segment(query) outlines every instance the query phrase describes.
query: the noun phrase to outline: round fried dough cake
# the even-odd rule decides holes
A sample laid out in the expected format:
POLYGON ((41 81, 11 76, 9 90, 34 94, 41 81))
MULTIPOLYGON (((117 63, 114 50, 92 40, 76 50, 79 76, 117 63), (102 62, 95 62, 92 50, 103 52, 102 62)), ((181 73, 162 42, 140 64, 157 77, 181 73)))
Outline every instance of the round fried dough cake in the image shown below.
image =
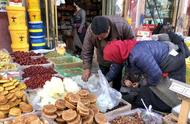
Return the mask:
POLYGON ((75 120, 77 116, 77 112, 75 110, 69 109, 64 111, 63 111, 62 115, 62 119, 68 122, 75 120))

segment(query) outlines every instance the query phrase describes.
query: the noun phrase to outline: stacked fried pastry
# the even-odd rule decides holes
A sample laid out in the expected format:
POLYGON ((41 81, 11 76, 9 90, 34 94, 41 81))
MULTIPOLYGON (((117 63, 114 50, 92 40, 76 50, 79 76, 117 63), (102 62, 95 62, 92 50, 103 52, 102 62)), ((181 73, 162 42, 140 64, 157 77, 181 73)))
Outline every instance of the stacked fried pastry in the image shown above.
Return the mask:
POLYGON ((18 117, 9 124, 47 124, 49 123, 45 121, 40 119, 37 115, 33 114, 29 114, 31 115, 22 116, 18 117))
POLYGON ((7 118, 5 117, 12 116, 18 116, 22 114, 20 113, 27 113, 33 111, 33 106, 27 103, 27 98, 24 92, 25 88, 26 90, 26 85, 24 83, 20 83, 18 80, 14 79, 6 79, 2 78, 1 80, 0 78, 0 119, 7 118))
POLYGON ((90 93, 86 90, 80 90, 77 94, 71 93, 67 93, 64 100, 62 99, 58 99, 55 104, 56 105, 47 105, 43 107, 43 116, 50 119, 54 119, 57 123, 62 124, 95 124, 103 124, 107 123, 107 120, 104 114, 100 113, 98 108, 96 105, 96 99, 97 99, 95 95, 90 93))

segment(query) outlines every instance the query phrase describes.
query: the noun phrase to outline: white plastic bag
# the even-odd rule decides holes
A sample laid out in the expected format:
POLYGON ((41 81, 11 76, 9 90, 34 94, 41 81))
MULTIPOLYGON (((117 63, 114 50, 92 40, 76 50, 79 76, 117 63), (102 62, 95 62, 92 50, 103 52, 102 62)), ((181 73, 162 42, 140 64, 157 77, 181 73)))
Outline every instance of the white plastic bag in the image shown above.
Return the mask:
POLYGON ((92 93, 94 93, 97 97, 97 101, 96 103, 101 112, 105 112, 109 109, 111 109, 119 104, 120 101, 122 96, 120 92, 117 91, 110 87, 109 83, 108 82, 105 77, 99 69, 98 72, 98 76, 95 75, 91 76, 91 77, 88 82, 84 82, 82 81, 80 76, 74 77, 73 80, 75 80, 83 89, 87 89, 92 93))
POLYGON ((105 112, 109 109, 111 109, 119 104, 120 101, 122 96, 120 92, 117 91, 110 87, 110 86, 107 80, 100 70, 98 70, 99 79, 99 83, 100 87, 99 91, 101 91, 100 95, 98 96, 97 97, 97 104, 101 112, 105 112))

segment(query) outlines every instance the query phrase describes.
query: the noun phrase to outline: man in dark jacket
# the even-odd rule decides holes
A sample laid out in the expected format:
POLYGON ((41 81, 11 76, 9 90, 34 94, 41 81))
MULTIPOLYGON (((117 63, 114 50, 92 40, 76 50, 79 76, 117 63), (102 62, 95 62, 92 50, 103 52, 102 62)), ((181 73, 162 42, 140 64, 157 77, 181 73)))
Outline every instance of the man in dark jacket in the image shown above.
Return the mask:
MULTIPOLYGON (((96 47, 97 51, 97 58, 99 66, 105 76, 109 72, 111 63, 109 62, 104 61, 103 56, 103 49, 107 43, 113 40, 117 40, 132 39, 135 37, 131 28, 124 19, 118 16, 96 16, 92 21, 91 25, 88 28, 85 37, 82 50, 82 54, 84 73, 83 71, 82 79, 87 82, 91 74, 92 60, 93 59, 94 47, 96 47)), ((118 73, 118 76, 114 79, 112 80, 113 82, 113 88, 116 88, 114 89, 119 90, 121 86, 120 81, 121 81, 122 71, 122 67, 120 67, 122 65, 115 65, 120 68, 121 68, 118 73)), ((110 77, 109 80, 111 80, 112 79, 110 77)), ((108 75, 105 77, 109 77, 108 75)))
MULTIPOLYGON (((129 40, 124 41, 113 41, 106 45, 104 49, 104 59, 111 62, 119 64, 128 63, 128 68, 135 74, 140 74, 144 75, 144 79, 138 82, 143 85, 139 90, 138 94, 133 104, 134 106, 139 107, 143 107, 141 100, 142 98, 147 105, 152 105, 154 109, 165 112, 169 112, 171 109, 173 107, 179 103, 176 94, 169 90, 169 85, 170 87, 171 82, 163 77, 167 77, 166 72, 169 78, 172 78, 180 81, 185 82, 186 71, 185 68, 185 59, 186 55, 182 49, 179 49, 179 51, 169 51, 169 47, 168 44, 156 41, 141 41, 137 42, 129 40)), ((180 44, 178 48, 183 48, 180 44)))

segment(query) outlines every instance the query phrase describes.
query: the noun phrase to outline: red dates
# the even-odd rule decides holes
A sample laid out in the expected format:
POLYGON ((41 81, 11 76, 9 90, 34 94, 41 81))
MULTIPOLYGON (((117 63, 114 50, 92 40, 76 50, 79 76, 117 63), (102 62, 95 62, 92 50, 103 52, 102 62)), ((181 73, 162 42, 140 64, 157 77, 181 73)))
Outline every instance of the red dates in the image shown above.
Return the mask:
POLYGON ((25 81, 25 83, 27 86, 27 87, 31 89, 42 88, 46 81, 51 80, 51 78, 54 76, 51 74, 42 74, 44 75, 39 74, 38 75, 31 77, 25 81))
POLYGON ((41 75, 44 74, 55 74, 58 72, 54 71, 54 69, 50 67, 48 68, 46 68, 42 66, 31 66, 31 67, 24 69, 23 72, 24 72, 22 76, 24 78, 35 76, 39 74, 41 75))
POLYGON ((34 58, 34 56, 39 56, 42 54, 37 54, 33 52, 22 52, 18 51, 11 54, 11 55, 13 59, 13 61, 21 65, 29 65, 44 64, 49 63, 45 57, 39 57, 41 58, 37 57, 39 58, 34 58))

